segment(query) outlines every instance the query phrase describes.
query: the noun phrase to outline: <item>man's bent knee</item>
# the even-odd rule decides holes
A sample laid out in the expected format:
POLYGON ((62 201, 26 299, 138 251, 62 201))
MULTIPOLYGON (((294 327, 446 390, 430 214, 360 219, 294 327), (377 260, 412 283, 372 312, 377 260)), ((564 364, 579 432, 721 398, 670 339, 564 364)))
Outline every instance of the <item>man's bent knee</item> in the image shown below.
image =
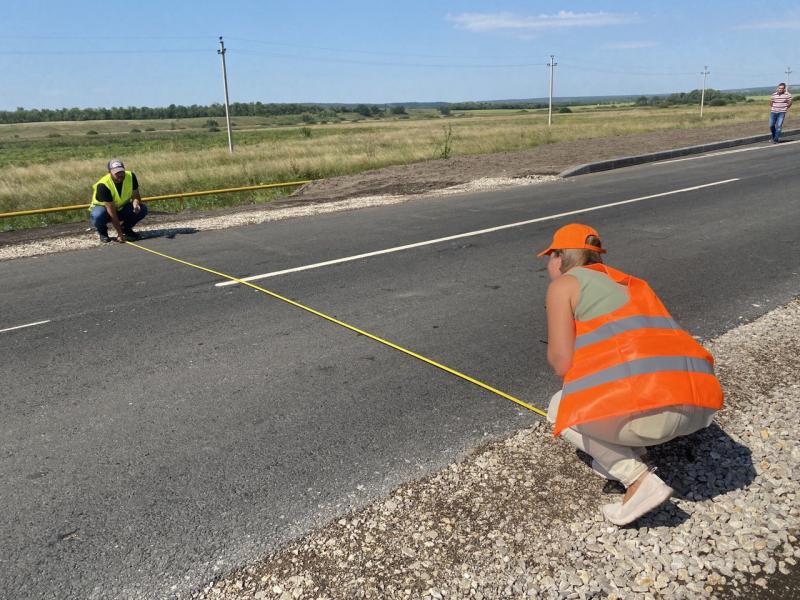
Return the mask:
POLYGON ((140 203, 140 208, 138 213, 133 213, 132 219, 136 224, 143 219, 148 213, 147 207, 144 203, 140 203))
POLYGON ((110 219, 106 210, 105 207, 97 207, 93 208, 90 214, 90 219, 91 223, 95 226, 102 226, 107 225, 110 219))

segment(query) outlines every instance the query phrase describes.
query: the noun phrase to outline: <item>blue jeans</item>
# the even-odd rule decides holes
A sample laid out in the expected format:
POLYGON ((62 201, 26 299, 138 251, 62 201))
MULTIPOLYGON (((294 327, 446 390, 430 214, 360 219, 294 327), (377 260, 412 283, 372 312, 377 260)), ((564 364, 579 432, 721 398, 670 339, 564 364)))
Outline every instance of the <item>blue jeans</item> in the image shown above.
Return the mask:
MULTIPOLYGON (((128 202, 121 208, 117 209, 117 213, 124 231, 131 229, 148 214, 147 206, 143 203, 140 204, 140 210, 137 214, 133 210, 133 202, 128 202)), ((104 204, 101 206, 91 206, 91 221, 99 235, 108 235, 108 224, 111 220, 104 204)))
POLYGON ((772 141, 776 143, 779 142, 781 131, 785 116, 786 112, 770 112, 770 129, 772 136, 772 141))

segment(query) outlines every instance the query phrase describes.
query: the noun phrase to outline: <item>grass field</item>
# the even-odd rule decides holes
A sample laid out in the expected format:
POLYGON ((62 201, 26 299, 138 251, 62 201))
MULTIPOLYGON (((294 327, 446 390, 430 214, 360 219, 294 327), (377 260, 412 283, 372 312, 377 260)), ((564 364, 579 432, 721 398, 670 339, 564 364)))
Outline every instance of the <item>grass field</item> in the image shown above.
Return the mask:
MULTIPOLYGON (((742 103, 734 106, 706 107, 705 118, 700 120, 697 107, 654 108, 618 107, 581 108, 570 114, 554 113, 553 129, 547 129, 547 110, 520 110, 463 111, 446 118, 433 111, 414 110, 404 118, 364 119, 352 114, 344 123, 279 125, 263 117, 236 117, 234 135, 236 151, 230 155, 223 120, 218 119, 220 131, 209 132, 203 118, 163 121, 101 121, 0 125, 0 212, 54 206, 89 203, 92 184, 104 173, 106 160, 119 156, 137 173, 144 196, 342 175, 395 164, 406 164, 445 156, 470 155, 525 149, 558 141, 615 136, 669 129, 693 128, 752 121, 765 117, 761 103, 742 103)), ((243 195, 228 195, 192 201, 191 206, 213 207, 245 202, 270 201, 278 192, 243 195)), ((51 216, 0 221, 2 230, 86 218, 82 211, 51 216)))

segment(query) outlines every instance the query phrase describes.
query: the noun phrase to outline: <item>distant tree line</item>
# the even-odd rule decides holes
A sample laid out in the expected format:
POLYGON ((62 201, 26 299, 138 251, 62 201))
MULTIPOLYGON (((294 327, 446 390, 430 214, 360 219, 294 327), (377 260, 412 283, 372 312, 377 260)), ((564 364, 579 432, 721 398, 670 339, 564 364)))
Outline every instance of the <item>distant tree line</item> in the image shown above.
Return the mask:
MULTIPOLYGON (((0 111, 0 124, 31 122, 153 119, 174 119, 194 117, 202 117, 213 118, 226 116, 223 104, 216 103, 209 105, 198 105, 194 104, 189 106, 172 104, 166 107, 132 107, 36 109, 18 108, 14 111, 0 111)), ((333 115, 343 112, 356 112, 365 116, 379 116, 388 111, 392 114, 406 114, 406 110, 403 106, 393 105, 386 110, 376 105, 331 105, 284 103, 264 103, 260 102, 244 103, 237 102, 230 105, 232 116, 257 116, 304 115, 333 115)))
MULTIPOLYGON (((177 119, 190 117, 219 118, 225 116, 224 105, 217 103, 207 105, 181 105, 171 104, 166 107, 136 107, 31 109, 20 107, 13 111, 0 111, 0 123, 5 124, 32 122, 112 120, 177 119)), ((260 116, 267 117, 293 115, 301 115, 304 122, 330 118, 344 112, 354 112, 365 117, 378 117, 388 115, 402 116, 407 114, 406 106, 394 104, 381 105, 353 104, 319 104, 243 102, 234 102, 230 106, 232 116, 260 116)), ((477 101, 431 104, 444 115, 449 115, 452 110, 516 109, 521 110, 547 108, 547 103, 521 100, 517 101, 477 101)), ((634 101, 637 106, 664 106, 699 103, 701 90, 693 90, 687 93, 678 93, 667 96, 640 96, 634 101)), ((706 92, 706 102, 712 106, 747 100, 745 96, 709 88, 706 92)), ((557 107, 565 104, 562 99, 557 107)), ((576 105, 582 102, 569 102, 576 105)))
POLYGON ((498 109, 531 109, 548 108, 546 103, 522 101, 470 101, 466 102, 451 103, 447 105, 451 110, 475 110, 498 109))
MULTIPOLYGON (((635 101, 635 105, 640 106, 655 106, 662 107, 674 105, 700 104, 702 91, 698 88, 687 93, 677 93, 666 96, 640 96, 635 101)), ((723 92, 712 88, 707 88, 705 92, 705 103, 711 106, 723 106, 729 103, 741 102, 746 101, 746 97, 740 94, 723 92)))

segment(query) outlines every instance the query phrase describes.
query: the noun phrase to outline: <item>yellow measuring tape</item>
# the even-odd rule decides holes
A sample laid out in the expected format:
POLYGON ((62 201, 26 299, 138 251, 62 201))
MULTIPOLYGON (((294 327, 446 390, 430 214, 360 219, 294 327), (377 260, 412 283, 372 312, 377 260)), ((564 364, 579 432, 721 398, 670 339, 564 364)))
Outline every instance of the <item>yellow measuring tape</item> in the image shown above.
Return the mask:
POLYGON ((519 399, 458 371, 398 345, 309 307, 252 283, 215 270, 182 260, 160 252, 153 250, 132 242, 127 242, 125 244, 167 259, 235 282, 256 290, 350 330, 426 363, 458 377, 517 404, 542 416, 547 417, 546 413, 540 409, 519 399))

